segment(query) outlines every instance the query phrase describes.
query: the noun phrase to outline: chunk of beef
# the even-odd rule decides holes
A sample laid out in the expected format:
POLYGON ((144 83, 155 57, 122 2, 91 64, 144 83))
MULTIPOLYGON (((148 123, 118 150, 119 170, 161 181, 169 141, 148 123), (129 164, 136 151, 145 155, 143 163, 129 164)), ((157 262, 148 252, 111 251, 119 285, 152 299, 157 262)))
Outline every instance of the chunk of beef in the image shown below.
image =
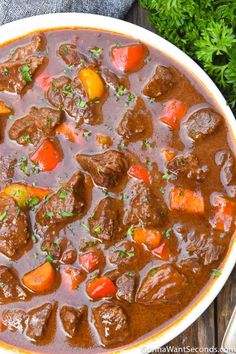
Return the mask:
POLYGON ((180 154, 182 155, 178 155, 168 162, 167 167, 168 170, 172 173, 176 175, 182 175, 186 176, 190 173, 191 173, 198 168, 198 161, 197 157, 191 154, 184 155, 180 154))
POLYGON ((70 65, 76 66, 80 66, 84 64, 88 64, 89 62, 87 57, 81 53, 79 51, 76 45, 74 44, 65 43, 60 45, 58 52, 62 59, 67 65, 72 66, 70 65))
POLYGON ((22 251, 27 242, 29 238, 28 224, 27 217, 24 211, 19 209, 16 203, 12 197, 8 196, 0 196, 0 215, 2 216, 2 220, 0 222, 0 251, 5 255, 10 258, 16 255, 18 251, 22 251))
POLYGON ((18 144, 24 145, 28 145, 30 143, 37 145, 43 137, 44 138, 50 136, 58 125, 61 123, 62 117, 61 112, 50 108, 41 108, 31 107, 29 114, 24 117, 19 119, 14 122, 9 131, 9 136, 11 140, 16 140, 18 144))
POLYGON ((117 129, 118 134, 125 139, 132 141, 136 141, 142 139, 148 138, 152 134, 152 129, 151 113, 147 109, 143 100, 139 96, 133 109, 128 109, 121 121, 117 129))
POLYGON ((65 305, 61 308, 60 312, 60 316, 63 327, 64 330, 69 337, 73 337, 76 333, 78 330, 83 316, 84 310, 84 308, 80 307, 81 308, 76 308, 72 306, 65 305))
POLYGON ((120 306, 109 303, 105 303, 93 309, 93 314, 96 328, 100 337, 101 341, 104 345, 110 345, 122 342, 127 338, 129 334, 128 323, 127 317, 123 310, 120 306))
POLYGON ((11 92, 21 93, 26 86, 32 81, 32 78, 38 69, 44 62, 44 58, 42 57, 31 56, 26 59, 27 60, 23 59, 18 61, 10 61, 0 64, 0 91, 5 90, 11 92), (7 72, 7 75, 3 74, 7 72))
POLYGON ((175 79, 174 74, 172 70, 172 68, 163 66, 162 65, 158 65, 157 67, 154 75, 146 85, 143 90, 144 95, 151 97, 157 98, 161 95, 166 93, 173 87, 175 83, 175 79))
POLYGON ((107 188, 111 188, 117 186, 120 182, 122 178, 126 173, 128 169, 128 163, 123 153, 114 150, 110 150, 101 154, 93 155, 84 155, 80 154, 76 156, 77 160, 85 171, 89 172, 93 179, 95 184, 99 186, 107 188))
POLYGON ((6 303, 23 300, 25 300, 27 296, 26 292, 24 290, 20 284, 20 283, 17 277, 8 266, 0 265, 0 302, 1 304, 6 303))
POLYGON ((36 214, 36 221, 42 226, 48 228, 46 229, 52 228, 57 225, 61 225, 69 223, 75 220, 83 211, 85 205, 84 198, 84 175, 79 171, 73 175, 67 183, 62 187, 51 197, 41 205, 36 214))
POLYGON ((87 95, 83 87, 78 79, 74 79, 73 81, 69 78, 65 76, 61 76, 53 79, 50 85, 47 93, 47 97, 50 103, 58 109, 62 109, 66 111, 69 115, 75 118, 77 122, 84 122, 92 125, 101 123, 103 118, 102 119, 101 103, 95 104, 88 101, 87 95))
POLYGON ((225 249, 225 247, 219 244, 218 245, 211 236, 205 234, 197 235, 197 234, 193 232, 188 234, 187 239, 187 250, 191 256, 193 254, 200 257, 201 257, 204 262, 204 265, 208 265, 214 262, 219 260, 223 253, 225 249))
POLYGON ((116 264, 117 267, 122 268, 132 268, 132 270, 134 266, 138 267, 138 263, 139 263, 143 256, 140 251, 140 249, 137 244, 133 242, 125 241, 115 247, 112 251, 109 256, 109 259, 110 263, 116 264))
POLYGON ((10 59, 12 61, 16 61, 21 60, 38 53, 44 51, 46 48, 46 38, 44 34, 42 33, 36 33, 32 38, 31 42, 21 47, 15 49, 10 59))
POLYGON ((211 109, 207 108, 206 109, 202 109, 192 114, 189 118, 186 123, 186 126, 188 134, 192 139, 196 141, 205 137, 213 133, 220 124, 222 120, 222 117, 217 113, 211 109))
POLYGON ((177 267, 181 272, 182 273, 189 277, 201 275, 202 270, 202 266, 198 258, 185 258, 187 259, 183 259, 177 263, 177 267))
POLYGON ((94 235, 100 239, 105 240, 110 240, 116 237, 116 233, 120 232, 120 228, 122 219, 123 206, 121 201, 108 197, 101 200, 95 210, 93 216, 89 218, 89 222, 90 232, 94 235))
POLYGON ((130 303, 134 302, 135 292, 135 282, 136 284, 135 276, 135 272, 130 271, 125 273, 116 280, 117 291, 116 295, 118 299, 124 300, 130 303))
POLYGON ((25 331, 28 319, 28 315, 27 314, 24 310, 16 309, 7 309, 3 311, 2 316, 2 320, 4 325, 11 331, 16 331, 16 330, 22 333, 25 331))
POLYGON ((183 295, 183 291, 187 289, 187 281, 185 275, 181 274, 172 266, 167 264, 168 265, 163 265, 158 268, 153 268, 143 280, 136 297, 136 301, 145 305, 151 305, 156 304, 160 305, 164 303, 176 304, 181 303, 181 299, 183 295))
POLYGON ((152 192, 150 188, 144 183, 139 182, 134 185, 129 194, 130 198, 129 197, 130 202, 127 210, 125 214, 124 219, 125 224, 132 224, 136 225, 140 223, 146 226, 156 226, 160 224, 162 219, 161 215, 163 212, 161 208, 161 203, 158 199, 152 192))
POLYGON ((6 156, 0 156, 0 190, 4 188, 7 184, 11 183, 14 174, 14 170, 17 160, 6 156))
POLYGON ((28 337, 35 341, 43 338, 51 315, 52 314, 53 306, 51 303, 45 303, 39 307, 31 310, 28 313, 29 319, 26 333, 27 337, 28 337))
POLYGON ((128 89, 130 85, 128 78, 126 76, 120 77, 118 77, 115 73, 110 70, 106 68, 102 68, 101 74, 106 84, 114 90, 118 90, 121 85, 122 85, 128 89))

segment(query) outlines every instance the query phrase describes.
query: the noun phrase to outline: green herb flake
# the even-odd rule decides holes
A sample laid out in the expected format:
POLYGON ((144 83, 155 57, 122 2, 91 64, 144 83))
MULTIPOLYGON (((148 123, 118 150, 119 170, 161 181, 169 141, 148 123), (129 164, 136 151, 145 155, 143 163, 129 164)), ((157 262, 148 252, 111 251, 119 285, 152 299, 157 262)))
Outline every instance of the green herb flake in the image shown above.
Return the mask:
POLYGON ((89 51, 95 58, 99 58, 101 55, 103 51, 103 48, 96 47, 94 48, 90 48, 89 51))
POLYGON ((211 274, 213 278, 217 278, 222 274, 220 269, 212 269, 211 272, 211 274))
POLYGON ((135 227, 133 224, 132 227, 131 225, 127 231, 127 236, 132 236, 134 231, 135 227))
POLYGON ((31 239, 33 243, 37 243, 37 239, 35 235, 36 234, 32 234, 31 237, 31 239))
POLYGON ((71 84, 68 84, 64 86, 62 90, 62 93, 67 96, 69 97, 73 97, 72 86, 71 84))
POLYGON ((151 147, 151 143, 149 141, 145 140, 143 142, 143 146, 147 149, 149 149, 151 147))
POLYGON ((54 260, 54 259, 53 255, 49 252, 46 256, 45 258, 46 262, 48 262, 52 263, 54 260))
POLYGON ((59 195, 59 199, 66 199, 68 196, 67 192, 65 190, 61 190, 60 194, 59 195))
POLYGON ((171 178, 171 174, 170 171, 167 170, 165 174, 163 174, 162 179, 167 181, 171 178))
POLYGON ((116 90, 115 95, 117 99, 118 101, 120 97, 124 96, 127 92, 127 90, 124 85, 120 85, 116 90))
POLYGON ((36 205, 40 202, 40 199, 37 197, 33 197, 28 199, 27 198, 24 202, 24 205, 27 206, 28 206, 33 210, 36 205))
POLYGON ((46 218, 53 218, 54 216, 54 212, 50 211, 44 214, 45 219, 46 218))
POLYGON ((87 103, 85 103, 87 102, 81 99, 83 98, 78 98, 76 102, 77 107, 81 108, 85 108, 87 103))
POLYGON ((90 136, 91 136, 91 132, 86 130, 83 131, 83 136, 86 138, 90 136))
POLYGON ((4 221, 4 220, 6 217, 8 213, 9 212, 5 211, 4 212, 0 214, 0 222, 4 221))
POLYGON ((133 103, 135 101, 136 97, 136 95, 132 93, 129 93, 128 96, 128 98, 126 102, 126 107, 127 107, 131 104, 129 103, 133 103))
POLYGON ((85 230, 89 232, 90 230, 88 226, 86 226, 88 225, 83 222, 80 223, 80 224, 85 230))
POLYGON ((93 228, 93 232, 98 234, 101 233, 102 229, 100 225, 97 226, 93 228))
POLYGON ((60 212, 59 215, 63 217, 72 217, 76 215, 74 213, 63 211, 65 212, 60 212))
POLYGON ((159 188, 161 189, 159 189, 162 194, 164 195, 166 193, 166 189, 162 187, 159 188))
POLYGON ((133 252, 128 251, 124 250, 119 250, 119 257, 125 258, 130 257, 136 256, 135 255, 135 253, 133 252))
POLYGON ((164 234, 164 235, 166 239, 170 239, 171 238, 171 234, 172 234, 171 230, 167 230, 164 234))
POLYGON ((32 81, 32 77, 30 73, 30 67, 27 65, 25 65, 21 67, 20 70, 22 74, 24 81, 27 83, 32 81))
POLYGON ((15 118, 16 117, 12 114, 10 115, 9 116, 9 120, 13 121, 15 118))
POLYGON ((9 70, 7 68, 3 68, 2 70, 2 74, 6 76, 9 74, 9 70))
POLYGON ((23 141, 29 143, 31 143, 31 139, 29 134, 24 134, 22 137, 23 141))
POLYGON ((152 277, 157 273, 158 269, 157 268, 153 268, 150 272, 150 276, 152 277))

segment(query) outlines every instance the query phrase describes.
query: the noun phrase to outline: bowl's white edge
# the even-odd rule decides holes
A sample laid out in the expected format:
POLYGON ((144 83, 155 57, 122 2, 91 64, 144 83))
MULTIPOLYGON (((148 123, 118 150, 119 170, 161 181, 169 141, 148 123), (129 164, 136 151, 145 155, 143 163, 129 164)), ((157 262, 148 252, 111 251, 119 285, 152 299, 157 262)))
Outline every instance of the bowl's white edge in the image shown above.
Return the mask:
MULTIPOLYGON (((145 29, 133 24, 120 20, 108 17, 90 14, 74 13, 61 13, 55 14, 41 15, 20 20, 0 26, 0 44, 34 31, 42 29, 50 29, 61 27, 68 27, 72 26, 81 27, 94 28, 117 32, 133 37, 142 41, 153 47, 157 48, 170 57, 181 64, 198 80, 200 84, 204 85, 215 100, 220 110, 225 117, 235 140, 236 136, 236 121, 230 109, 221 93, 205 72, 190 58, 175 46, 170 43, 159 36, 145 29)), ((228 278, 235 264, 236 242, 234 242, 224 264, 221 276, 217 278, 207 292, 195 306, 191 308, 184 318, 177 321, 165 331, 156 336, 146 341, 139 346, 125 348, 120 351, 131 354, 148 352, 164 345, 182 332, 196 320, 207 308, 218 294, 228 278)), ((4 353, 3 348, 0 353, 4 353)), ((8 354, 10 350, 5 350, 8 354)))

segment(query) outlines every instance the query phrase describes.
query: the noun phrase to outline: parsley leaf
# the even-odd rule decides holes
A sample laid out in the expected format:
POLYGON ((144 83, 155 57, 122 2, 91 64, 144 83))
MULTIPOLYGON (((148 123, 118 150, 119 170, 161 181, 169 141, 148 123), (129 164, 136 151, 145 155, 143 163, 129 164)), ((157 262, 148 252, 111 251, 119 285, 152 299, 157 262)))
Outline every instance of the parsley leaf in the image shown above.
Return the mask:
POLYGON ((20 70, 22 74, 24 81, 27 83, 32 81, 32 77, 30 73, 30 67, 27 65, 25 65, 21 67, 20 70))
POLYGON ((7 211, 4 211, 4 212, 0 214, 0 221, 2 221, 6 218, 7 214, 7 211))

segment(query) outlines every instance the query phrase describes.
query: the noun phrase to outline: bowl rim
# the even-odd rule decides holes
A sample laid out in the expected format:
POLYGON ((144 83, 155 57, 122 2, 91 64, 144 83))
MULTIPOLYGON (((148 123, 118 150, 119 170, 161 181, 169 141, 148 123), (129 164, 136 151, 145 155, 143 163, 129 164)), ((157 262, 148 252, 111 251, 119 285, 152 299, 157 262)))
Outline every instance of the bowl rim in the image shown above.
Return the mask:
MULTIPOLYGON (((104 16, 92 14, 78 13, 55 13, 30 17, 5 24, 0 27, 0 47, 8 43, 31 34, 40 30, 44 31, 57 30, 65 28, 69 28, 102 30, 127 36, 141 41, 162 52, 169 57, 182 66, 200 85, 205 87, 206 92, 213 98, 216 105, 225 119, 234 142, 236 141, 236 122, 232 112, 222 94, 213 82, 200 66, 187 55, 171 43, 154 33, 137 25, 122 20, 104 16)), ((112 353, 121 353, 134 354, 139 352, 144 354, 161 347, 177 336, 190 326, 209 306, 214 300, 226 282, 235 264, 236 242, 236 234, 234 232, 230 246, 221 266, 222 274, 217 278, 210 281, 199 298, 194 300, 178 317, 164 328, 156 333, 147 335, 143 338, 123 347, 113 350, 112 353)), ((17 348, 3 342, 0 342, 1 351, 9 352, 28 353, 33 352, 17 348)))

